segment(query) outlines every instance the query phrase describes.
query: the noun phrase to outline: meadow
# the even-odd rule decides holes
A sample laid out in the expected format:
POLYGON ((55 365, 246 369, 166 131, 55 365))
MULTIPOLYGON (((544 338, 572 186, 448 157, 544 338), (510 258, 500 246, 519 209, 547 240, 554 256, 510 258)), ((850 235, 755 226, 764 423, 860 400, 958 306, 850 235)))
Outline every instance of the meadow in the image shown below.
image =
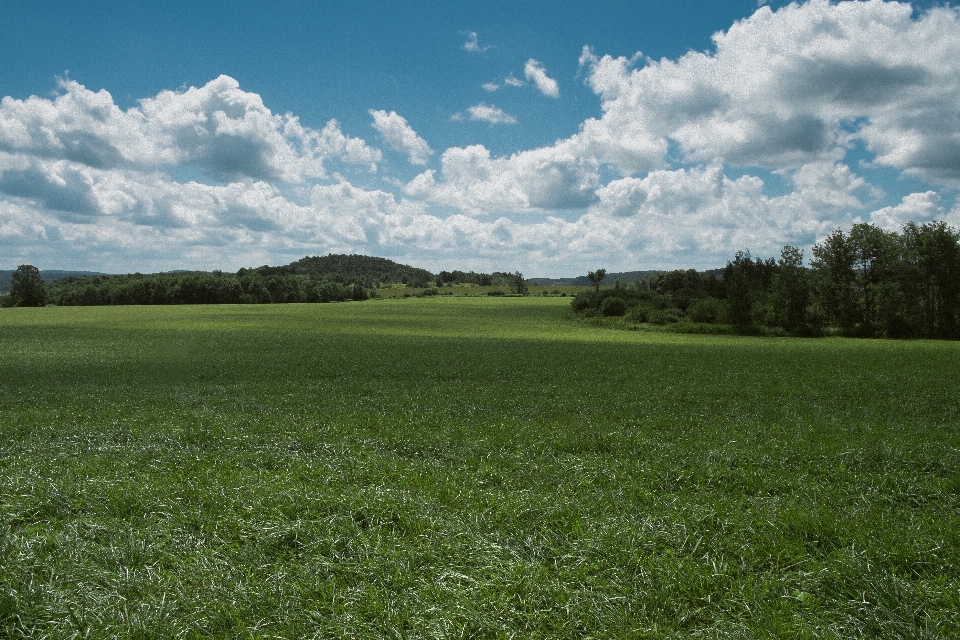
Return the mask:
POLYGON ((568 298, 465 298, 433 297, 315 305, 20 308, 0 310, 0 637, 7 638, 560 638, 960 638, 960 342, 754 338, 609 330, 572 320, 568 298))

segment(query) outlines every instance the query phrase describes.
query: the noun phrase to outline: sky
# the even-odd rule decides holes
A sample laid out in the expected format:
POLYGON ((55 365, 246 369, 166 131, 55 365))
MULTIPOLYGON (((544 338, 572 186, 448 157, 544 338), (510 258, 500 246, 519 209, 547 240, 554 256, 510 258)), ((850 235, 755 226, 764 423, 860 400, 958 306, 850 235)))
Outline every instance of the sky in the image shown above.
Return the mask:
POLYGON ((0 269, 19 265, 116 273, 283 265, 309 255, 364 253, 431 270, 522 271, 527 277, 569 277, 602 267, 609 271, 721 267, 741 250, 766 259, 790 244, 806 251, 832 232, 864 221, 895 232, 905 223, 941 220, 960 230, 960 8, 941 2, 788 2, 662 0, 329 2, 2 0, 0 9, 0 269))

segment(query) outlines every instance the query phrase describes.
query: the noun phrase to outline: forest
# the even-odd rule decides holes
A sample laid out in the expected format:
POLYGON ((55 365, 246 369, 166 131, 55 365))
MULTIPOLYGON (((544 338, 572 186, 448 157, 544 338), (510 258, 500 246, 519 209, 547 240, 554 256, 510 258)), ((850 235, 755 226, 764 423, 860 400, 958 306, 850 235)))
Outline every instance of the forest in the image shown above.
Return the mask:
POLYGON ((838 229, 813 248, 809 266, 805 266, 801 249, 785 245, 778 260, 753 258, 748 251, 737 253, 719 275, 688 270, 667 271, 645 280, 603 288, 604 269, 590 273, 595 289, 577 294, 570 303, 580 317, 621 316, 632 323, 726 325, 743 334, 774 329, 786 335, 822 335, 826 333, 868 337, 960 339, 960 234, 941 221, 923 224, 907 223, 900 232, 888 232, 868 223, 855 224, 847 234, 838 229))

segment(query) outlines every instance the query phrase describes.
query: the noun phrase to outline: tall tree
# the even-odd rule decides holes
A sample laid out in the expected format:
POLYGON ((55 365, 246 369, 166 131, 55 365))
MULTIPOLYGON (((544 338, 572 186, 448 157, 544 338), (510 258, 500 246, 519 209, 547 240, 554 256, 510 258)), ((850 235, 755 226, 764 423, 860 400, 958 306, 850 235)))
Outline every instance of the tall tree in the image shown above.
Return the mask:
POLYGON ((854 326, 857 316, 854 302, 855 270, 854 272, 855 257, 852 244, 842 230, 838 229, 820 243, 816 244, 812 249, 813 257, 811 264, 815 274, 814 285, 818 304, 826 317, 844 329, 850 329, 854 326))
POLYGON ((755 266, 748 251, 744 252, 738 251, 733 262, 728 262, 723 273, 723 281, 729 312, 730 322, 737 327, 742 328, 752 324, 753 318, 753 298, 751 288, 751 281, 755 279, 755 266))
POLYGON ((781 257, 777 262, 777 268, 773 276, 773 292, 775 313, 779 324, 789 331, 794 331, 806 325, 806 313, 810 295, 807 270, 803 267, 803 251, 793 246, 784 246, 781 252, 781 257))
POLYGON ((960 330, 960 235, 943 222, 934 221, 919 226, 911 222, 903 227, 903 242, 908 265, 905 270, 911 275, 912 295, 921 312, 920 333, 925 336, 956 337, 960 330))
POLYGON ((33 307, 44 306, 46 299, 46 286, 37 268, 32 265, 20 265, 11 277, 11 295, 18 306, 33 307))
POLYGON ((601 284, 606 275, 606 269, 599 269, 592 272, 588 272, 588 278, 595 287, 595 291, 599 292, 601 284))
POLYGON ((527 295, 529 290, 526 282, 521 272, 517 271, 513 275, 511 279, 511 288, 514 293, 521 295, 527 295))
POLYGON ((852 304, 861 332, 866 335, 872 335, 882 328, 883 322, 881 311, 887 297, 894 294, 885 284, 891 281, 892 264, 896 258, 896 234, 890 233, 868 223, 859 223, 852 227, 848 240, 853 257, 855 278, 854 297, 852 304))

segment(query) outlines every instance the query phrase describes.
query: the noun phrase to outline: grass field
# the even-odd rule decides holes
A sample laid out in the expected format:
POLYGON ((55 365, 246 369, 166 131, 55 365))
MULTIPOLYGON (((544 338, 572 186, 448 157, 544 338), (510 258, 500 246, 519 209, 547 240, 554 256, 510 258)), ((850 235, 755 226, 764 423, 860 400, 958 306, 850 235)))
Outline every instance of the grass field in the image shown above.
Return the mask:
POLYGON ((960 343, 770 339, 614 331, 571 322, 565 298, 429 298, 326 305, 0 309, 0 638, 614 637, 960 638, 960 343))

